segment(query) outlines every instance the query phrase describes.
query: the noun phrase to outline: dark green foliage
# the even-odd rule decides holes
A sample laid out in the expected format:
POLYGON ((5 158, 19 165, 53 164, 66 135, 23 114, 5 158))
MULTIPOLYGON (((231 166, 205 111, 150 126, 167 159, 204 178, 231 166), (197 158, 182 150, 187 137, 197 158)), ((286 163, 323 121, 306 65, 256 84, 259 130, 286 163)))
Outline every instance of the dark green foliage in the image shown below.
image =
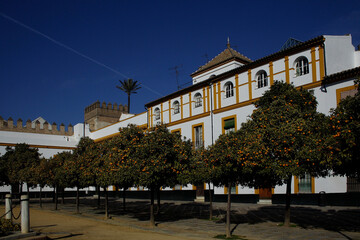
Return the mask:
POLYGON ((324 143, 328 133, 327 128, 328 118, 316 111, 317 102, 312 93, 303 89, 298 90, 292 85, 280 82, 275 82, 273 86, 255 104, 257 108, 250 117, 250 120, 242 125, 246 138, 244 152, 249 156, 248 161, 253 165, 254 171, 255 184, 259 187, 271 187, 277 184, 287 183, 287 197, 285 225, 289 227, 290 215, 290 188, 292 176, 301 176, 307 173, 314 177, 328 175, 329 166, 326 163, 326 149, 324 143))
POLYGON ((39 165, 40 161, 40 155, 37 148, 30 148, 28 144, 22 143, 20 144, 16 144, 14 148, 8 147, 6 149, 6 153, 2 156, 2 160, 6 169, 7 175, 8 177, 4 176, 4 180, 9 184, 21 184, 25 182, 28 184, 28 187, 34 184, 35 173, 34 169, 39 165))
POLYGON ((140 168, 137 163, 136 151, 139 146, 140 142, 144 135, 143 131, 135 125, 130 125, 126 128, 119 128, 119 134, 108 141, 108 144, 104 143, 107 147, 104 156, 106 159, 105 163, 109 165, 109 173, 112 177, 112 184, 126 188, 134 185, 137 180, 140 170, 140 168))
POLYGON ((123 81, 121 80, 119 80, 120 84, 120 86, 115 86, 119 89, 125 92, 128 96, 128 112, 130 112, 130 97, 132 93, 137 93, 136 91, 140 89, 141 88, 139 83, 138 82, 138 81, 131 79, 127 79, 123 81))
MULTIPOLYGON (((270 185, 281 184, 285 182, 290 176, 299 176, 308 173, 314 176, 326 176, 328 173, 328 169, 324 161, 324 147, 323 140, 326 136, 327 132, 327 124, 328 119, 322 114, 316 112, 317 101, 311 92, 302 89, 296 90, 294 86, 285 83, 275 82, 271 89, 265 93, 263 97, 256 103, 257 108, 253 113, 250 120, 241 126, 247 137, 245 150, 251 155, 251 161, 258 176, 257 180, 267 179, 270 185)), ((257 183, 262 185, 261 181, 257 183)))
POLYGON ((358 91, 355 96, 351 97, 349 95, 346 99, 341 100, 337 108, 331 111, 331 114, 329 126, 331 134, 328 139, 328 151, 332 166, 335 173, 341 175, 345 175, 356 178, 360 181, 360 109, 360 95, 358 91))
POLYGON ((10 221, 11 220, 3 219, 4 218, 0 219, 0 238, 1 236, 5 236, 7 235, 11 232, 18 231, 20 231, 20 226, 19 224, 15 224, 10 221))
POLYGON ((142 147, 138 147, 136 151, 137 161, 139 161, 134 164, 138 164, 140 172, 138 180, 138 184, 149 188, 158 188, 162 186, 167 186, 174 187, 178 182, 177 176, 183 168, 184 169, 191 156, 191 145, 189 141, 185 142, 181 140, 181 136, 177 134, 171 133, 169 131, 164 125, 160 125, 146 132, 140 143, 142 147))

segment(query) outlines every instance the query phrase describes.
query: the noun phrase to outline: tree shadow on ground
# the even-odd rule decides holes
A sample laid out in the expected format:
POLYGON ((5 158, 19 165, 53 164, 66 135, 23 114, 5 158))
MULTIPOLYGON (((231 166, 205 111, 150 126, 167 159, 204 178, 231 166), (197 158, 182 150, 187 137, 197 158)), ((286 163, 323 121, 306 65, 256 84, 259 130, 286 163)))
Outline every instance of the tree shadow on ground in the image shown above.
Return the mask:
MULTIPOLYGON (((291 207, 291 223, 306 229, 317 228, 333 231, 349 231, 356 232, 360 231, 360 209, 344 210, 338 210, 330 209, 324 210, 317 208, 295 206, 297 207, 291 207)), ((267 206, 250 210, 243 214, 235 213, 232 216, 232 222, 236 224, 242 224, 246 223, 251 224, 266 222, 282 223, 284 220, 285 206, 267 206)))
MULTIPOLYGON (((291 209, 291 223, 306 229, 317 228, 339 232, 341 231, 360 232, 360 208, 353 208, 340 210, 307 206, 293 206, 291 209)), ((249 204, 249 207, 245 204, 240 206, 233 206, 231 213, 231 223, 235 225, 233 232, 239 224, 256 224, 268 222, 276 224, 282 223, 284 219, 285 206, 281 205, 259 206, 249 204)), ((163 201, 159 213, 155 215, 155 220, 157 225, 167 222, 174 222, 187 219, 209 219, 209 203, 197 203, 191 202, 178 204, 174 202, 169 202, 163 201)), ((143 200, 137 201, 131 200, 126 203, 126 208, 124 212, 121 199, 109 198, 109 214, 114 217, 119 216, 124 216, 136 219, 140 221, 149 221, 150 217, 149 215, 150 204, 150 200, 143 200)), ((79 208, 99 216, 104 214, 104 204, 102 200, 100 208, 98 208, 96 199, 81 199, 81 208, 79 208)), ((224 224, 226 215, 226 205, 214 206, 213 215, 217 224, 224 224)), ((158 207, 155 203, 154 207, 155 213, 158 207)), ((73 201, 67 200, 68 205, 73 201)))

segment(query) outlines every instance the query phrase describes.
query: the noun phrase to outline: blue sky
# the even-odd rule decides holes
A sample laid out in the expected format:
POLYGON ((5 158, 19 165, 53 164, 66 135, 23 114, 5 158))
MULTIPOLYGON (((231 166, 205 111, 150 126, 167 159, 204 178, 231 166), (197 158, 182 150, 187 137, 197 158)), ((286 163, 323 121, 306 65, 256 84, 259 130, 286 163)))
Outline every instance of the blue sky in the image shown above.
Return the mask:
POLYGON ((16 121, 19 117, 24 121, 42 116, 51 123, 75 124, 83 121, 84 108, 97 100, 114 103, 127 104, 127 96, 115 87, 121 79, 132 78, 142 83, 143 87, 132 98, 131 113, 140 113, 145 111, 144 104, 177 90, 176 76, 173 67, 179 66, 179 83, 184 84, 191 81, 190 74, 225 49, 228 36, 233 48, 253 60, 260 58, 278 51, 289 37, 305 41, 320 35, 333 35, 352 34, 354 46, 360 45, 360 0, 326 1, 230 1, 226 0, 214 1, 173 0, 169 1, 110 1, 83 1, 77 0, 65 1, 28 1, 0 0, 0 116, 7 120, 10 116, 16 121))

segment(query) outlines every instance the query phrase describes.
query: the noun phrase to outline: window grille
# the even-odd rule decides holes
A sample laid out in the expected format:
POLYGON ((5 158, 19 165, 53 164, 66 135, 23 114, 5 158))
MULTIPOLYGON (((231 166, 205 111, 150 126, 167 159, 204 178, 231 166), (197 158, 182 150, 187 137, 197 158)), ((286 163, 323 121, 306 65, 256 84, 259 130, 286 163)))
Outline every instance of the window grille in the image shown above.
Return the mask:
POLYGON ((181 113, 180 112, 180 105, 178 101, 176 101, 173 103, 174 113, 175 114, 181 113))
POLYGON ((156 108, 154 112, 155 118, 155 120, 159 120, 160 118, 160 109, 158 108, 156 108))
POLYGON ((234 91, 233 87, 234 88, 232 83, 230 82, 229 82, 225 84, 225 90, 226 98, 229 98, 234 96, 234 91))
POLYGON ((297 76, 301 76, 309 73, 309 64, 307 58, 303 57, 301 57, 295 61, 295 75, 297 76))
POLYGON ((195 149, 197 149, 203 146, 203 131, 202 126, 198 126, 194 128, 195 134, 195 149))
POLYGON ((195 108, 203 106, 202 105, 202 97, 200 93, 196 93, 198 94, 195 94, 194 101, 195 99, 195 108))
POLYGON ((263 71, 259 71, 256 76, 257 76, 256 81, 257 79, 257 84, 258 88, 260 88, 268 86, 268 77, 266 72, 262 70, 263 71))

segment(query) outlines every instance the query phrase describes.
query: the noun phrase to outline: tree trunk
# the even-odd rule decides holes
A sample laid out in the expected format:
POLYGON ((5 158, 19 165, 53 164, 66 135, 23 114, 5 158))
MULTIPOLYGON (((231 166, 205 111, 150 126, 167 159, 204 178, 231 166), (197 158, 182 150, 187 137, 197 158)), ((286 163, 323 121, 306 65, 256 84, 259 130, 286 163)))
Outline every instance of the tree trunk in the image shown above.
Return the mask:
POLYGON ((61 188, 61 203, 63 206, 65 201, 64 200, 64 188, 61 188))
POLYGON ((40 185, 39 199, 40 208, 42 208, 42 188, 40 185))
POLYGON ((58 186, 55 186, 55 210, 58 210, 58 186))
POLYGON ((154 189, 153 187, 150 189, 151 193, 151 197, 150 212, 150 227, 155 227, 154 211, 154 189))
POLYGON ((126 187, 124 187, 123 192, 123 210, 125 214, 126 208, 126 187))
POLYGON ((290 227, 290 211, 291 193, 291 188, 292 176, 291 176, 287 179, 286 194, 286 200, 285 213, 284 226, 289 227, 290 227))
POLYGON ((130 113, 130 94, 128 94, 128 113, 130 113))
POLYGON ((157 210, 156 214, 158 215, 160 212, 161 201, 160 203, 161 200, 160 195, 161 191, 160 193, 160 188, 157 188, 157 210))
POLYGON ((100 186, 96 186, 97 198, 97 208, 99 209, 101 204, 100 191, 100 186))
POLYGON ((108 219, 109 218, 108 203, 108 192, 106 188, 107 187, 104 187, 105 199, 105 219, 108 219))
POLYGON ((27 189, 27 194, 30 200, 29 188, 29 185, 30 184, 26 183, 27 189))
POLYGON ((79 210, 80 201, 79 200, 79 186, 77 186, 76 197, 76 213, 77 213, 81 212, 79 210))
POLYGON ((230 219, 231 203, 231 188, 232 184, 230 181, 228 184, 228 194, 227 207, 226 224, 226 238, 230 238, 231 237, 230 224, 230 219))
POLYGON ((55 203, 56 187, 57 186, 54 186, 53 193, 53 203, 55 203))
POLYGON ((209 194, 209 220, 212 220, 213 218, 213 214, 212 199, 212 195, 211 191, 210 182, 208 183, 209 189, 208 188, 209 194))

